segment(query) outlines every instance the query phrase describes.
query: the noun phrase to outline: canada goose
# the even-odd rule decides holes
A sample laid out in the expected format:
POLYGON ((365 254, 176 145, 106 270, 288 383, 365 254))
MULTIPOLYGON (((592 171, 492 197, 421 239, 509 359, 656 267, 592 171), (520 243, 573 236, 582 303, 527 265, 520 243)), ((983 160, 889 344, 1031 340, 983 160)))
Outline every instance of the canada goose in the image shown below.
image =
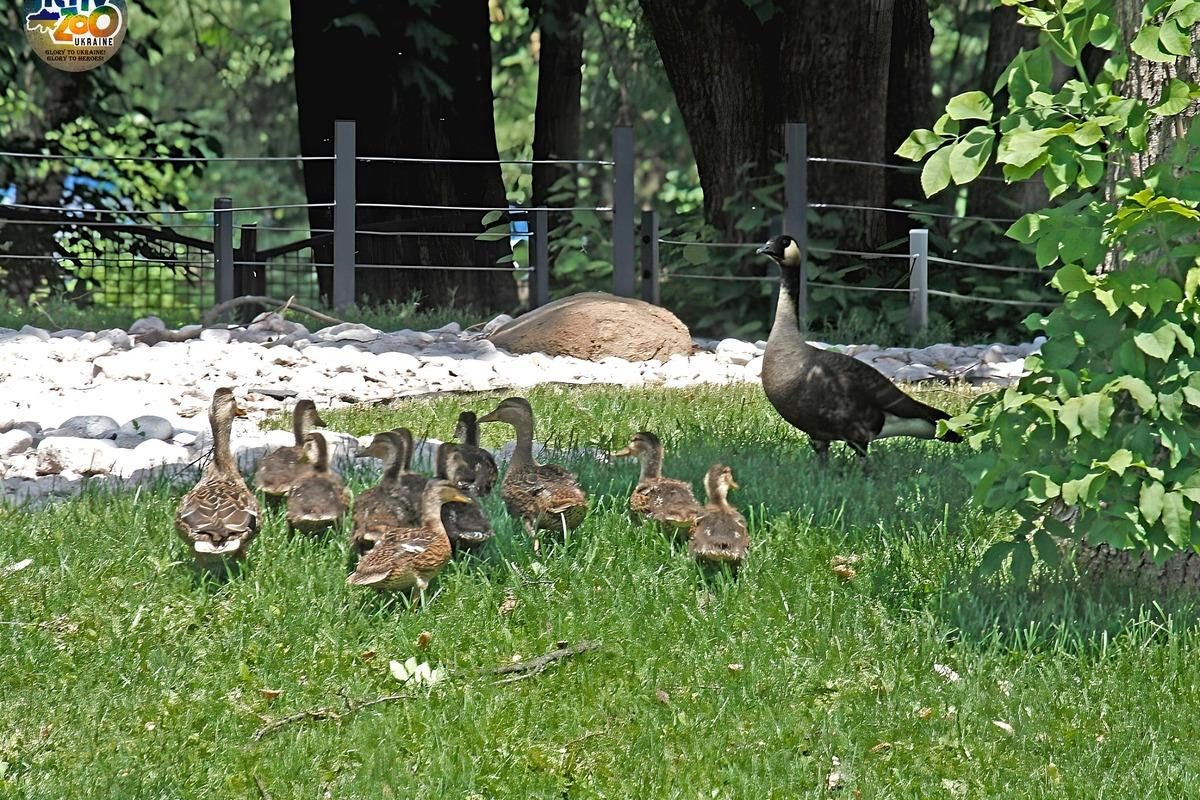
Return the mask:
POLYGON ((254 495, 250 492, 237 468, 230 446, 231 431, 233 419, 246 413, 238 406, 231 388, 218 388, 213 395, 209 416, 213 437, 213 457, 196 486, 180 500, 175 520, 177 533, 188 545, 198 566, 205 568, 219 568, 223 559, 240 559, 245 556, 247 547, 258 533, 259 509, 254 495))
POLYGON ((662 471, 664 448, 659 438, 651 432, 643 431, 634 435, 623 450, 611 453, 613 457, 638 456, 641 463, 640 478, 630 497, 630 509, 635 517, 650 520, 672 533, 685 534, 692 526, 701 508, 694 496, 691 485, 685 481, 664 477, 662 471))
POLYGON ((780 266, 781 280, 775 317, 769 336, 761 374, 766 397, 785 420, 808 435, 821 463, 827 462, 830 441, 844 441, 863 459, 871 440, 902 435, 960 443, 962 437, 951 431, 937 438, 937 421, 951 418, 948 413, 911 398, 875 368, 852 357, 810 345, 800 331, 795 306, 802 256, 800 245, 787 234, 775 236, 756 251, 773 259, 780 266))

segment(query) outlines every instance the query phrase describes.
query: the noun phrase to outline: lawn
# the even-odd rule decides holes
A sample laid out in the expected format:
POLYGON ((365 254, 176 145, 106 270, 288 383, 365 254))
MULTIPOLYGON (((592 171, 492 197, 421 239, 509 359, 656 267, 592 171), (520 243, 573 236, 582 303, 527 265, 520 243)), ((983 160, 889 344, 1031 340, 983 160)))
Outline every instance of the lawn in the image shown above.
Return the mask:
MULTIPOLYGON (((631 524, 624 507, 637 473, 635 462, 572 461, 595 500, 589 519, 565 544, 536 556, 496 496, 487 501, 499 534, 481 559, 451 563, 420 608, 347 586, 345 544, 287 536, 278 516, 270 516, 244 571, 223 584, 195 576, 171 527, 178 486, 111 495, 94 493, 44 509, 0 511, 0 797, 227 798, 404 798, 1185 797, 1200 780, 1198 641, 1190 611, 1137 606, 1122 598, 1091 596, 1050 575, 1028 588, 971 581, 971 568, 1007 522, 972 509, 958 446, 896 440, 875 445, 868 475, 842 449, 822 472, 802 438, 776 418, 755 386, 674 390, 542 387, 530 393, 542 440, 561 448, 617 447, 642 427, 659 432, 668 447, 666 473, 695 482, 713 460, 730 463, 742 487, 730 497, 751 520, 752 554, 738 575, 704 572, 658 533, 631 524), (496 667, 552 651, 559 641, 600 643, 523 680, 499 684, 496 667), (402 686, 388 666, 411 657, 446 672, 434 686, 402 686), (832 557, 858 555, 851 581, 831 571, 832 557), (395 694, 399 698, 350 712, 362 701, 395 694), (300 714, 255 740, 256 730, 300 714)), ((327 413, 331 428, 365 433, 405 423, 419 434, 448 436, 461 406, 488 411, 500 395, 470 395, 327 413)), ((965 396, 931 390, 924 399, 961 409, 965 396)), ((502 443, 512 429, 488 424, 484 444, 502 443)))

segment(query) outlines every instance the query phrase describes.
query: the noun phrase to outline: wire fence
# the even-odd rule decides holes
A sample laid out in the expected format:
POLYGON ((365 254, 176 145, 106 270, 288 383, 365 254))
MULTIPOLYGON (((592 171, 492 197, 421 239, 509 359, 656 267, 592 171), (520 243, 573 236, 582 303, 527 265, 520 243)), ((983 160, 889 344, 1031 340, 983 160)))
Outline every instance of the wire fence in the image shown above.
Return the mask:
MULTIPOLYGON (((242 294, 294 297, 304 305, 342 307, 360 299, 356 275, 382 271, 510 274, 523 288, 529 306, 549 301, 549 228, 553 217, 582 213, 610 215, 613 293, 632 297, 640 277, 642 298, 660 303, 659 280, 773 282, 778 278, 759 274, 708 273, 696 268, 708 258, 693 258, 697 250, 722 252, 739 259, 752 254, 757 244, 732 241, 696 241, 680 236, 659 236, 657 212, 642 212, 640 263, 636 257, 632 130, 623 126, 613 130, 612 158, 566 160, 426 158, 357 153, 352 121, 335 123, 332 155, 247 157, 104 156, 0 151, 0 158, 61 161, 201 163, 328 162, 332 168, 329 193, 315 202, 238 205, 230 198, 215 198, 210 207, 144 209, 126 207, 117 197, 81 208, 21 202, 0 193, 0 280, 31 274, 69 296, 140 311, 185 307, 201 309, 242 294), (375 169, 408 164, 589 168, 611 172, 611 193, 605 202, 526 206, 506 203, 388 202, 361 196, 355 185, 360 166, 375 169), (482 263, 468 256, 459 263, 429 263, 425 256, 434 241, 463 241, 457 252, 472 252, 466 240, 501 243, 508 263, 482 263), (293 220, 307 216, 309 224, 263 219, 279 215, 293 220), (21 251, 32 243, 43 249, 21 251), (668 257, 660 263, 660 246, 668 257)), ((832 247, 808 242, 806 217, 808 210, 903 215, 919 224, 951 219, 1009 224, 1013 219, 944 213, 908 207, 808 201, 807 165, 815 162, 847 169, 920 170, 907 165, 807 155, 804 127, 789 123, 785 138, 788 146, 782 228, 802 241, 804 254, 841 260, 842 273, 903 261, 908 287, 825 280, 817 263, 816 281, 803 272, 799 310, 805 314, 809 287, 829 292, 908 294, 913 328, 922 330, 928 323, 928 300, 1042 308, 1054 303, 963 292, 960 278, 971 271, 1030 275, 1043 273, 1033 266, 988 263, 928 253, 928 233, 915 228, 907 252, 832 247)))

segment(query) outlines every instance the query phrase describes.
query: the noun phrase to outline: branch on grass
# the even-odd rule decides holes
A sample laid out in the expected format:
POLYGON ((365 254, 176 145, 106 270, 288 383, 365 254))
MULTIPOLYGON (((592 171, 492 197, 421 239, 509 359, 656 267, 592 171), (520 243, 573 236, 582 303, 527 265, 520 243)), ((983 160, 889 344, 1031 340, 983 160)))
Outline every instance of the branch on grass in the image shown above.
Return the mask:
POLYGON ((496 674, 511 676, 496 683, 507 683, 532 677, 542 672, 551 664, 559 660, 576 655, 599 647, 601 642, 585 640, 569 646, 564 642, 560 642, 556 649, 537 657, 499 667, 492 671, 496 674))
POLYGON ((214 306, 204 313, 201 318, 201 324, 205 327, 212 326, 222 314, 235 308, 245 305, 266 305, 271 304, 279 307, 279 311, 290 309, 297 311, 329 324, 341 324, 345 321, 293 302, 294 297, 284 301, 264 296, 241 296, 218 304, 214 306))
POLYGON ((323 720, 330 719, 339 721, 363 709, 384 703, 407 699, 414 697, 412 693, 405 693, 384 696, 365 701, 346 701, 346 709, 340 712, 330 708, 324 707, 306 710, 272 721, 255 731, 251 737, 252 741, 258 741, 279 729, 293 723, 308 720, 323 720))

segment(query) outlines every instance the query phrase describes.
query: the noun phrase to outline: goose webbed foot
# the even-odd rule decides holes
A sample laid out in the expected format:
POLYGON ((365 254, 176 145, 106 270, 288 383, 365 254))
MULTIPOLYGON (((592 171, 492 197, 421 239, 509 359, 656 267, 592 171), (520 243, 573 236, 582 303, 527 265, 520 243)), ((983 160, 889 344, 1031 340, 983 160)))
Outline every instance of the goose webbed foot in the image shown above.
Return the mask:
POLYGON ((810 439, 811 445, 816 454, 819 465, 823 468, 828 466, 830 442, 813 439, 810 439))

